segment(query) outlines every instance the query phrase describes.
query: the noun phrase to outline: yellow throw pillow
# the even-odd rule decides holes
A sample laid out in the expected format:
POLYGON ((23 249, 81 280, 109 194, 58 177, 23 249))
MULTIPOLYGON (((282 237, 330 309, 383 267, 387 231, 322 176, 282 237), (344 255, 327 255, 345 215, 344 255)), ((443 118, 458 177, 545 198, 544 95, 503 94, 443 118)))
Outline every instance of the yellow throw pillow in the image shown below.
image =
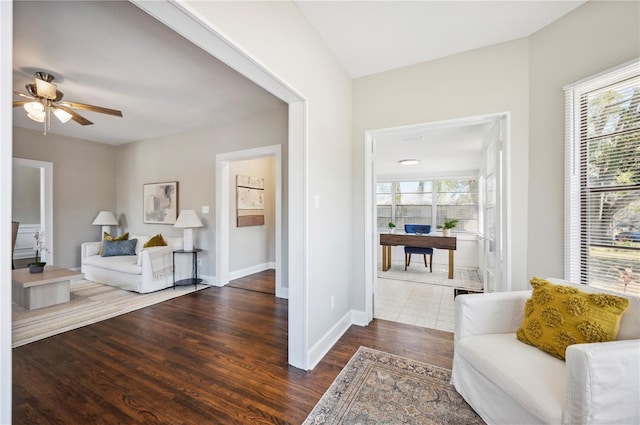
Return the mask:
POLYGON ((160 233, 154 236, 146 242, 143 246, 143 248, 147 248, 159 246, 167 246, 166 242, 160 233))
MULTIPOLYGON (((129 234, 128 232, 121 235, 117 237, 113 236, 106 232, 104 232, 103 237, 103 241, 117 241, 128 240, 129 234)), ((103 255, 104 249, 104 244, 102 243, 100 247, 99 254, 101 256, 103 255)))
POLYGON ((629 300, 623 297, 602 293, 585 293, 573 287, 553 284, 543 279, 534 277, 530 282, 533 289, 531 298, 526 302, 523 322, 517 333, 517 338, 521 341, 534 346, 556 357, 564 360, 567 346, 574 344, 613 341, 617 336, 622 315, 629 305, 629 300))

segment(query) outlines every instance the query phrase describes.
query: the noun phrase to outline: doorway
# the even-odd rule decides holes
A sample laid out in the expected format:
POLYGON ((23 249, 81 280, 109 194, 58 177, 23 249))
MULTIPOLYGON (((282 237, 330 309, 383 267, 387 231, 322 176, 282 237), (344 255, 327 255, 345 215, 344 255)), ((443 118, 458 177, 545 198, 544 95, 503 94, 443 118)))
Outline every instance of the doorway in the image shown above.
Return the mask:
MULTIPOLYGON (((271 158, 273 163, 273 229, 274 248, 275 288, 275 296, 281 298, 288 298, 288 294, 284 284, 282 261, 286 256, 282 252, 283 247, 282 240, 283 225, 282 216, 282 161, 280 144, 266 147, 233 152, 216 155, 216 285, 221 286, 226 285, 230 280, 269 268, 272 264, 258 264, 258 266, 244 267, 244 270, 235 271, 241 267, 240 259, 234 260, 231 255, 239 256, 240 254, 237 250, 243 236, 237 232, 231 217, 231 185, 235 184, 232 171, 234 163, 265 158, 271 158)), ((251 232, 243 232, 245 237, 251 237, 251 232)), ((256 237, 260 239, 263 235, 261 231, 256 237)))
POLYGON ((51 265, 54 264, 53 251, 54 242, 53 235, 53 163, 49 162, 18 158, 13 158, 14 175, 18 179, 23 176, 23 181, 13 181, 12 193, 14 198, 20 193, 29 193, 33 195, 26 195, 22 202, 17 198, 12 212, 13 220, 20 222, 14 257, 16 259, 25 259, 35 255, 33 239, 34 232, 41 232, 44 236, 44 242, 49 251, 42 250, 42 261, 51 265), (21 184, 26 184, 30 187, 20 187, 21 184), (35 208, 38 211, 30 211, 35 208))
MULTIPOLYGON (((472 238, 477 240, 478 249, 478 272, 483 278, 488 276, 486 263, 492 266, 490 273, 492 280, 491 290, 505 290, 505 282, 509 282, 508 267, 508 256, 510 240, 508 213, 509 195, 505 183, 507 177, 509 153, 509 113, 498 113, 415 125, 365 131, 365 228, 369 229, 365 234, 365 307, 369 321, 373 319, 377 293, 379 245, 377 236, 381 230, 378 221, 376 184, 380 169, 389 169, 377 163, 377 141, 383 139, 396 141, 395 150, 402 149, 403 134, 420 140, 421 134, 428 135, 431 130, 439 135, 437 149, 429 149, 429 155, 441 164, 445 162, 443 152, 450 148, 444 135, 457 128, 478 126, 483 132, 477 136, 478 140, 476 148, 478 152, 474 174, 479 183, 480 205, 478 209, 478 228, 472 238), (491 194, 496 197, 489 216, 483 203, 487 195, 485 172, 487 163, 494 164, 500 171, 489 180, 492 185, 491 194), (487 161, 486 156, 489 152, 493 154, 492 161, 487 161), (488 256, 492 257, 488 262, 488 256)), ((439 170, 425 170, 422 174, 414 172, 414 178, 455 178, 464 174, 469 175, 469 171, 450 169, 446 167, 439 170)), ((411 157, 411 152, 401 151, 407 158, 411 157)), ((396 181, 401 180, 402 176, 394 174, 396 181)), ((452 311, 453 296, 450 296, 451 306, 452 311)))

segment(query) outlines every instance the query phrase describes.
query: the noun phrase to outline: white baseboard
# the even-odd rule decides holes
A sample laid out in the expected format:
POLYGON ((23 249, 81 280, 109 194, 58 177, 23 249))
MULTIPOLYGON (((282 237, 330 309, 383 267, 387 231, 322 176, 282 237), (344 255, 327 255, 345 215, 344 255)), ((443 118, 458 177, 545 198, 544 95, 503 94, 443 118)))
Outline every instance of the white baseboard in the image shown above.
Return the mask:
POLYGON ((322 359, 342 336, 347 331, 351 325, 366 326, 371 322, 368 320, 366 312, 362 311, 351 310, 344 315, 314 346, 310 348, 308 358, 309 370, 313 369, 322 359))
POLYGON ((256 273, 266 270, 275 268, 275 263, 269 262, 259 264, 246 268, 234 271, 229 271, 229 280, 232 280, 240 278, 256 273))
POLYGON ((365 311, 361 311, 351 310, 351 318, 352 324, 354 324, 360 326, 368 326, 371 320, 368 317, 366 312, 365 311))
POLYGON ((288 288, 284 287, 282 287, 279 291, 276 287, 276 295, 274 295, 278 298, 287 299, 287 301, 289 297, 288 288))
POLYGON ((223 285, 218 285, 217 280, 215 276, 207 275, 199 275, 198 277, 202 279, 203 281, 203 283, 208 284, 212 286, 225 286, 223 285))

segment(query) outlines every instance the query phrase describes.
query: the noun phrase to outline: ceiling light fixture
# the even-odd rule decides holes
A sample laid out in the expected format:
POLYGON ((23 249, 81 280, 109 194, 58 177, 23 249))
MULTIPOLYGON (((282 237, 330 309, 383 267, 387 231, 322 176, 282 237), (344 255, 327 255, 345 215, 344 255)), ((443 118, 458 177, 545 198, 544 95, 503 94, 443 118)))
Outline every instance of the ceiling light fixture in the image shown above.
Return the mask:
POLYGON ((38 101, 30 102, 25 104, 24 108, 27 112, 27 116, 34 121, 44 123, 44 135, 50 129, 51 125, 50 118, 51 120, 51 110, 61 123, 66 123, 72 118, 71 114, 64 110, 51 105, 51 100, 45 98, 38 101))
POLYGON ((398 161, 399 164, 404 165, 415 165, 420 163, 420 160, 416 159, 406 159, 398 161))

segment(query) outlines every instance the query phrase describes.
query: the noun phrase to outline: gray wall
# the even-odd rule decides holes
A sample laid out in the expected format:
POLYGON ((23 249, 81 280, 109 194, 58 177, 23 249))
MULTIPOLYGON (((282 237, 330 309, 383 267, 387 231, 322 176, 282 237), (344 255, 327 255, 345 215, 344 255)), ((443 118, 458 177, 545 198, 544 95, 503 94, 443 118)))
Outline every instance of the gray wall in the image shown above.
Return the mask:
MULTIPOLYGON (((528 157, 529 144, 528 133, 529 104, 528 67, 528 40, 521 39, 362 78, 354 79, 353 172, 354 185, 353 208, 354 246, 362 245, 366 230, 363 225, 364 207, 364 141, 364 132, 368 130, 453 119, 510 111, 511 127, 511 138, 509 148, 510 174, 507 178, 512 200, 512 232, 514 242, 511 254, 515 290, 526 285, 526 268, 528 157)), ((354 258, 352 298, 357 301, 353 308, 364 309, 364 250, 354 250, 354 258)))
MULTIPOLYGON (((513 289, 524 289, 532 276, 563 276, 564 118, 564 101, 563 86, 640 56, 640 2, 590 1, 530 37, 354 80, 354 152, 354 246, 362 243, 364 230, 361 223, 363 208, 363 144, 365 130, 456 118, 479 114, 507 111, 511 112, 511 145, 510 160, 511 212, 513 289)), ((354 282, 361 282, 363 255, 354 249, 354 282)), ((364 293, 357 283, 352 289, 356 309, 364 303, 364 293)))
POLYGON ((286 156, 286 148, 288 133, 288 112, 285 104, 282 108, 247 117, 219 126, 151 140, 135 142, 120 146, 117 151, 117 209, 122 231, 128 231, 134 234, 152 235, 159 233, 168 236, 182 236, 182 229, 175 228, 171 225, 143 224, 142 187, 146 183, 178 181, 178 209, 194 209, 198 214, 204 226, 194 230, 194 245, 205 250, 199 257, 202 261, 201 273, 206 276, 215 276, 215 158, 216 154, 278 144, 283 145, 283 156, 286 156), (210 214, 201 214, 201 206, 210 206, 210 214))
POLYGON ((527 276, 563 276, 564 270, 563 233, 564 181, 564 99, 563 86, 606 70, 640 56, 640 2, 590 1, 584 5, 530 37, 530 131, 529 168, 528 261, 527 276))
POLYGON ((14 165, 12 180, 13 185, 12 194, 12 215, 13 221, 17 221, 22 224, 40 224, 40 170, 34 168, 14 165))
POLYGON ((231 222, 229 236, 230 249, 229 256, 229 269, 231 273, 253 267, 275 262, 275 162, 274 157, 266 157, 257 159, 232 162, 229 167, 230 182, 229 193, 229 202, 231 222), (236 211, 236 175, 242 175, 254 177, 260 177, 264 179, 265 224, 260 226, 237 227, 235 223, 236 211))
POLYGON ((115 175, 116 147, 84 140, 58 136, 50 133, 44 137, 43 132, 13 127, 13 157, 52 162, 53 166, 53 231, 54 243, 52 248, 56 265, 64 267, 80 267, 80 243, 87 241, 100 240, 100 226, 90 225, 100 210, 108 210, 115 211, 116 203, 116 188, 115 175))

